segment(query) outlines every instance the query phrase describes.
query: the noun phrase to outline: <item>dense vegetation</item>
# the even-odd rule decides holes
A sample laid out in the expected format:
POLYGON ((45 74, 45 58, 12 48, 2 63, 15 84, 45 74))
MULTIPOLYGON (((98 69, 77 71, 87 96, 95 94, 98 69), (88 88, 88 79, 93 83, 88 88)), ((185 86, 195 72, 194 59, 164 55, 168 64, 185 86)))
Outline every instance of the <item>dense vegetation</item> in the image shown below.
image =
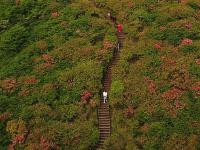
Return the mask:
POLYGON ((44 149, 59 149, 82 150, 93 149, 98 141, 99 134, 96 109, 99 103, 99 93, 102 88, 101 82, 105 68, 112 56, 113 47, 117 40, 115 33, 116 31, 111 22, 104 17, 109 10, 124 26, 125 37, 124 46, 120 54, 120 60, 115 68, 113 68, 112 83, 109 100, 112 110, 112 135, 106 142, 107 150, 133 150, 142 149, 149 150, 164 149, 168 150, 176 149, 195 150, 200 149, 200 84, 200 5, 199 0, 186 0, 182 1, 172 0, 168 1, 148 0, 98 0, 94 2, 89 0, 22 0, 10 1, 0 0, 0 112, 0 149, 4 150, 8 148, 35 150, 44 149))
POLYGON ((104 67, 112 56, 112 43, 116 41, 115 30, 111 23, 101 14, 99 9, 92 7, 93 3, 85 2, 71 2, 46 0, 42 1, 24 0, 14 2, 1 0, 0 3, 0 16, 1 20, 0 25, 1 30, 0 53, 0 150, 14 147, 17 149, 68 149, 72 150, 83 149, 90 149, 95 146, 99 135, 97 126, 96 107, 99 101, 99 92, 102 87, 101 82, 104 67))

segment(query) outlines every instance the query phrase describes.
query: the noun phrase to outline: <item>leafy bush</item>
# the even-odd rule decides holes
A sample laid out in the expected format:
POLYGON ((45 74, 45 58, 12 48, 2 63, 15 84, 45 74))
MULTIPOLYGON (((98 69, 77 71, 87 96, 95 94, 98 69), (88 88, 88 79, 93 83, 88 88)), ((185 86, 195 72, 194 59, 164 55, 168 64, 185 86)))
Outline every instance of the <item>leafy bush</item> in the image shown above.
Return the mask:
POLYGON ((21 51, 22 48, 26 45, 28 34, 28 32, 25 27, 24 27, 20 25, 15 25, 6 32, 5 32, 1 35, 1 39, 0 43, 1 53, 5 53, 7 55, 12 55, 14 53, 21 51), (11 43, 13 44, 10 44, 11 43))
POLYGON ((113 81, 111 85, 111 87, 110 94, 112 98, 117 97, 119 98, 120 96, 121 98, 123 93, 124 87, 123 83, 119 80, 115 80, 117 81, 113 81))

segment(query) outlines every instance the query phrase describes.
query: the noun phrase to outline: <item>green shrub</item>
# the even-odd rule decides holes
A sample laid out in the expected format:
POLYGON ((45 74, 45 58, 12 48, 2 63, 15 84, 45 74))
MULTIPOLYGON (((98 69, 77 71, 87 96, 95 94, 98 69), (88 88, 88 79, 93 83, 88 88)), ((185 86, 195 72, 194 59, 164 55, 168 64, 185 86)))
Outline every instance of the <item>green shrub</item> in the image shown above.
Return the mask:
POLYGON ((5 53, 8 56, 18 52, 21 51, 21 50, 26 44, 28 36, 28 32, 25 27, 24 27, 20 25, 15 25, 6 32, 4 32, 4 33, 0 35, 1 36, 0 47, 0 51, 1 53, 5 53), (13 44, 10 44, 11 43, 13 44))
POLYGON ((184 46, 180 49, 185 53, 189 53, 198 51, 198 48, 197 47, 193 45, 188 45, 190 46, 184 46))
POLYGON ((190 64, 189 70, 190 74, 191 74, 199 78, 200 78, 200 68, 197 64, 191 63, 193 64, 190 64))
POLYGON ((123 92, 124 88, 124 86, 122 82, 123 81, 117 80, 115 81, 113 81, 111 85, 111 87, 110 94, 112 98, 118 98, 122 97, 123 92))

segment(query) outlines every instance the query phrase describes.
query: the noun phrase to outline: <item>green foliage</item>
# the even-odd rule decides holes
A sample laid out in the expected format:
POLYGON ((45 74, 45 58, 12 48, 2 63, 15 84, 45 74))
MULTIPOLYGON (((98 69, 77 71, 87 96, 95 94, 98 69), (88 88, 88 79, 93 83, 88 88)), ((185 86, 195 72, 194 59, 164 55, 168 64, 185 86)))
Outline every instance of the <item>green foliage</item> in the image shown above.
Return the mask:
POLYGON ((138 20, 148 25, 149 25, 155 20, 156 16, 155 14, 151 13, 148 12, 143 9, 137 9, 139 10, 134 10, 131 14, 131 16, 129 16, 129 19, 132 20, 132 21, 137 19, 138 20))
POLYGON ((182 47, 182 51, 185 53, 189 53, 198 51, 198 48, 196 46, 192 45, 193 46, 186 46, 182 47))
MULTIPOLYGON (((1 47, 1 53, 6 53, 4 54, 8 55, 18 52, 25 46, 27 39, 28 35, 28 31, 23 26, 19 25, 15 25, 6 32, 4 32, 1 36, 0 49, 1 47), (11 43, 13 44, 10 44, 11 43)), ((2 56, 1 57, 2 59, 2 56)))
POLYGON ((200 78, 200 69, 199 65, 192 63, 191 65, 190 63, 190 68, 189 69, 190 73, 198 78, 200 78))
POLYGON ((175 45, 179 44, 182 39, 185 38, 198 39, 199 37, 197 32, 193 32, 189 31, 184 28, 182 28, 170 27, 162 31, 158 30, 158 28, 153 28, 149 34, 149 38, 150 37, 157 40, 165 40, 169 42, 170 44, 174 44, 175 45))
POLYGON ((111 89, 110 93, 111 97, 113 97, 114 98, 115 97, 119 97, 117 98, 122 97, 123 92, 124 88, 124 86, 122 82, 119 80, 115 80, 117 81, 113 81, 111 85, 111 89))

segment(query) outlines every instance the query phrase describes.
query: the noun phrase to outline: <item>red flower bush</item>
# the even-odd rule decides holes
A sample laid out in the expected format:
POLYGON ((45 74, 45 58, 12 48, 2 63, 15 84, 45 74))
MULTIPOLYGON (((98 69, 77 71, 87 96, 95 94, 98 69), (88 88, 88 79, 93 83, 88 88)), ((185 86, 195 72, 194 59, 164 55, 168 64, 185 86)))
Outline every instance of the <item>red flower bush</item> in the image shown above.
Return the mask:
POLYGON ((16 86, 16 80, 14 79, 7 79, 0 81, 0 87, 1 87, 5 90, 11 90, 15 88, 16 86))
POLYGON ((107 41, 104 41, 103 44, 104 49, 109 49, 114 47, 114 46, 111 42, 107 41))
POLYGON ((48 150, 53 147, 53 144, 49 142, 43 137, 41 137, 40 142, 40 147, 44 150, 48 150))
POLYGON ((166 29, 166 27, 162 26, 161 25, 159 29, 162 31, 166 29))
POLYGON ((189 22, 185 24, 185 26, 187 29, 191 29, 192 27, 192 23, 189 22))
POLYGON ((81 99, 83 103, 87 103, 92 96, 92 93, 88 91, 86 91, 81 94, 81 99))
POLYGON ((133 107, 132 106, 128 106, 128 108, 124 110, 124 113, 127 118, 131 118, 129 117, 133 116, 134 112, 135 112, 133 107))
POLYGON ((200 59, 197 59, 196 62, 197 65, 200 65, 200 59))
POLYGON ((175 104, 176 109, 181 109, 185 107, 185 105, 178 100, 176 100, 174 104, 175 104))
POLYGON ((156 86, 155 82, 147 77, 145 77, 144 80, 147 81, 148 87, 149 92, 152 93, 156 93, 156 86))
POLYGON ((29 95, 31 91, 27 89, 24 89, 18 93, 18 96, 25 97, 23 96, 28 96, 29 95))
POLYGON ((8 147, 9 150, 14 150, 16 145, 19 144, 23 144, 25 142, 26 136, 27 135, 23 134, 21 135, 17 135, 12 141, 12 142, 8 147))
POLYGON ((183 93, 183 91, 174 87, 173 88, 167 91, 162 94, 162 97, 168 99, 169 100, 173 100, 180 97, 183 93))
POLYGON ((160 43, 156 43, 154 46, 154 48, 159 49, 161 49, 162 48, 160 43))
POLYGON ((53 62, 55 60, 52 58, 53 57, 48 54, 43 54, 42 57, 46 62, 53 62))
POLYGON ((192 43, 194 42, 190 39, 186 38, 182 40, 181 44, 186 46, 194 44, 192 43))
POLYGON ((54 18, 55 18, 59 17, 59 13, 57 12, 52 12, 51 16, 54 18))
POLYGON ((11 113, 9 112, 4 112, 6 113, 0 114, 0 122, 3 121, 7 120, 11 115, 11 113))
POLYGON ((53 58, 51 58, 53 57, 48 54, 43 54, 42 57, 45 62, 43 64, 39 65, 38 69, 41 70, 45 69, 49 69, 53 67, 55 63, 53 58))
POLYGON ((200 91, 200 82, 197 82, 196 84, 192 86, 192 90, 196 91, 200 91))
POLYGON ((176 65, 176 61, 171 59, 164 56, 161 56, 160 59, 162 61, 166 64, 164 65, 168 65, 172 66, 176 65))
POLYGON ((35 84, 39 81, 34 77, 32 77, 30 78, 25 80, 24 83, 27 84, 35 84))

